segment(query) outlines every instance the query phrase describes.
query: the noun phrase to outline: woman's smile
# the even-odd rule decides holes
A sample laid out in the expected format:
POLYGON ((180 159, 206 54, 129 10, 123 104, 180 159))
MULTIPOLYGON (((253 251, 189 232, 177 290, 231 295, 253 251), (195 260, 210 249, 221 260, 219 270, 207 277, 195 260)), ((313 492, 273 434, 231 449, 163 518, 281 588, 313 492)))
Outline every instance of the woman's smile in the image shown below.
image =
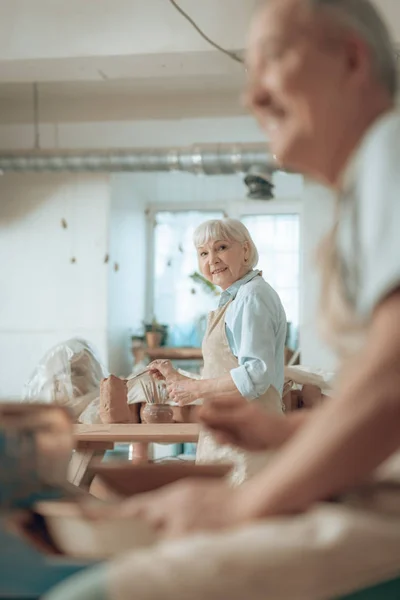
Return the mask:
POLYGON ((219 268, 214 270, 213 272, 212 270, 212 275, 217 275, 226 271, 227 269, 227 267, 219 267, 219 268))

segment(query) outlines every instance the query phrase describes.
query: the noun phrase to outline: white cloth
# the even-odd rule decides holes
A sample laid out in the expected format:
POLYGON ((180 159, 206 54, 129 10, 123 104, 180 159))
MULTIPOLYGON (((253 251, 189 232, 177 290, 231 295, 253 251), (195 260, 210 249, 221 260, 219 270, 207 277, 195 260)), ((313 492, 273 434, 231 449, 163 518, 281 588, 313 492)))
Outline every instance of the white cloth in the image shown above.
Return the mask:
POLYGON ((400 286, 400 170, 399 166, 400 146, 400 113, 391 111, 377 120, 364 137, 354 154, 344 174, 342 199, 340 205, 340 216, 338 234, 338 248, 342 262, 344 283, 348 299, 360 318, 368 320, 374 309, 387 294, 400 286))

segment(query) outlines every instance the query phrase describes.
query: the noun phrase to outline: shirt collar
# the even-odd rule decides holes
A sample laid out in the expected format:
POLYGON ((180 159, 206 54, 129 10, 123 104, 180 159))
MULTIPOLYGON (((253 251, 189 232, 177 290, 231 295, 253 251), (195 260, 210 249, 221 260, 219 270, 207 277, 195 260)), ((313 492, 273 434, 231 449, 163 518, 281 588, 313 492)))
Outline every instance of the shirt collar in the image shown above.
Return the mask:
POLYGON ((364 156, 368 150, 372 141, 375 139, 375 133, 383 123, 399 114, 396 110, 390 110, 377 118, 362 137, 359 143, 348 160, 342 172, 340 179, 340 192, 345 193, 351 189, 357 180, 363 161, 364 156))
POLYGON ((256 277, 256 276, 261 275, 261 271, 256 269, 252 269, 254 270, 249 271, 245 276, 233 283, 230 287, 223 291, 220 297, 219 303, 219 307, 223 307, 226 303, 235 298, 241 286, 247 283, 256 277))

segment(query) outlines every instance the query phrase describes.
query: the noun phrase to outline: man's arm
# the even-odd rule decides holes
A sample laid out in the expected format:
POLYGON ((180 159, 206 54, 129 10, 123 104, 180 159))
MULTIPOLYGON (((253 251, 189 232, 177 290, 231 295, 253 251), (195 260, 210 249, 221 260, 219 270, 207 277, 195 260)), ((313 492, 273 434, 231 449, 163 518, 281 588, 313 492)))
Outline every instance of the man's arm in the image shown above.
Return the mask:
POLYGON ((248 518, 254 518, 301 511, 313 503, 339 493, 362 480, 397 449, 400 444, 400 289, 380 304, 373 315, 366 346, 354 364, 354 369, 343 380, 339 397, 311 412, 308 419, 265 470, 243 486, 239 494, 248 518))
POLYGON ((259 451, 278 448, 288 441, 300 427, 302 427, 308 418, 309 411, 305 410, 289 413, 287 416, 267 411, 257 403, 244 401, 243 399, 213 397, 200 408, 199 419, 207 429, 211 430, 216 441, 222 444, 237 446, 250 451, 259 451))

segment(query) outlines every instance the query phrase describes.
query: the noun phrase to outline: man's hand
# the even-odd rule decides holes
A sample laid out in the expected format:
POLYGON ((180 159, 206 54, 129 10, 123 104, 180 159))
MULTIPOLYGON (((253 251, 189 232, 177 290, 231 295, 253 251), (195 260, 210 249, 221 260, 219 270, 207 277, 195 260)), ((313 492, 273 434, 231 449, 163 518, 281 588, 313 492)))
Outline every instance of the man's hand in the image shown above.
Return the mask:
POLYGON ((288 417, 269 412, 256 401, 248 401, 244 399, 225 398, 208 400, 199 411, 199 419, 212 433, 218 443, 237 446, 249 451, 261 451, 281 446, 294 432, 304 420, 307 415, 299 415, 288 417))
POLYGON ((179 537, 194 531, 209 530, 218 530, 232 527, 248 520, 246 513, 246 503, 241 496, 240 492, 229 487, 224 481, 212 479, 192 480, 187 479, 160 489, 156 491, 133 497, 116 506, 97 509, 93 511, 86 510, 87 516, 94 518, 118 517, 123 518, 136 518, 144 520, 164 537, 179 537))

